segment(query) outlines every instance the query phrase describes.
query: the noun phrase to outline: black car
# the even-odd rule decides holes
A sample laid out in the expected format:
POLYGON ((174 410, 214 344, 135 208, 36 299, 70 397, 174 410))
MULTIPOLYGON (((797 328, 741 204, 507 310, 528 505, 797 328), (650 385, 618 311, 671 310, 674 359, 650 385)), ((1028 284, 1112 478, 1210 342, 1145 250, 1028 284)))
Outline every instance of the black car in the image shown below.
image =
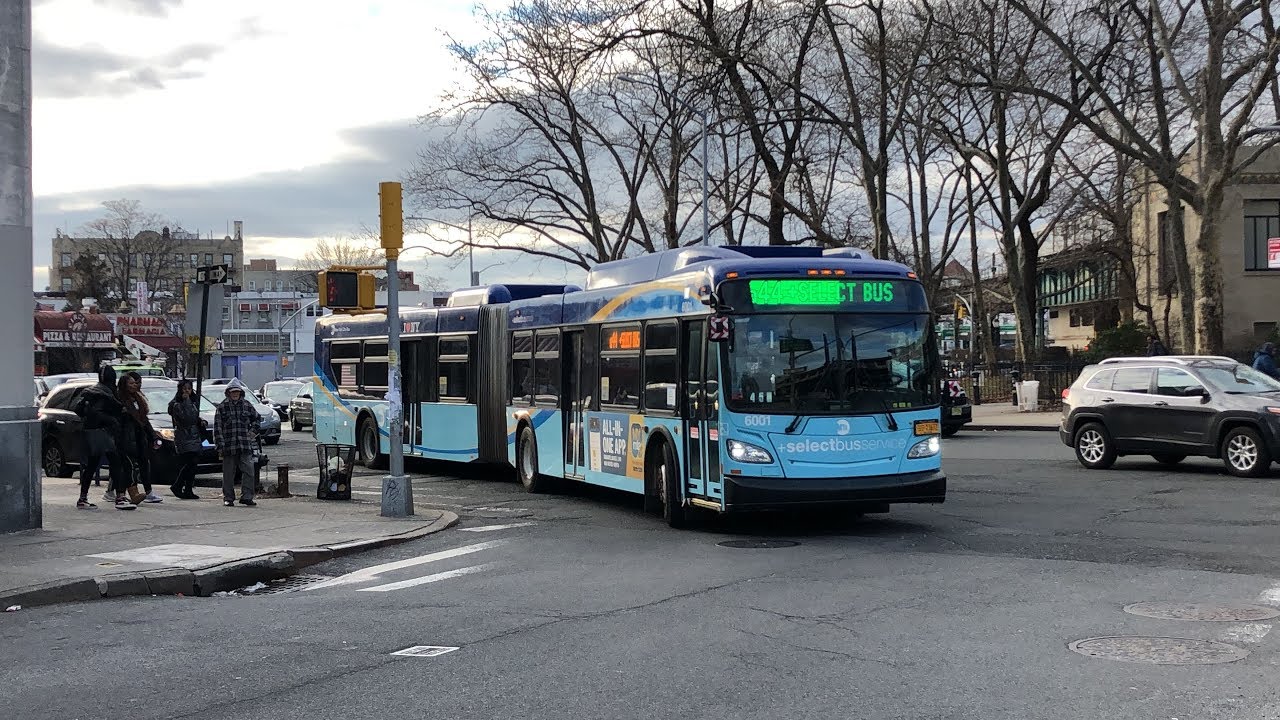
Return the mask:
POLYGON ((942 381, 941 396, 941 411, 942 437, 954 436, 965 424, 972 422, 972 406, 959 380, 949 379, 942 381))
POLYGON ((1116 358, 1086 368, 1072 386, 1065 392, 1060 437, 1063 443, 1074 448, 1078 461, 1090 470, 1111 468, 1117 457, 1144 454, 1165 465, 1175 465, 1189 456, 1221 458, 1227 471, 1236 476, 1253 477, 1268 475, 1272 462, 1280 457, 1280 382, 1229 358, 1205 356, 1170 356, 1147 358, 1116 358))
MULTIPOLYGON (((95 383, 88 380, 73 380, 59 386, 51 392, 38 414, 42 430, 42 466, 46 475, 52 477, 70 477, 81 463, 83 451, 82 440, 82 420, 73 410, 84 391, 95 383)), ((167 413, 168 404, 176 392, 177 382, 161 378, 144 377, 141 387, 151 409, 149 420, 161 437, 161 446, 152 457, 152 475, 158 483, 167 483, 177 469, 171 417, 167 413)), ((220 472, 221 466, 211 431, 206 431, 202 449, 197 458, 197 472, 220 472)), ((207 421, 213 409, 206 401, 200 408, 207 421)))
POLYGON ((296 380, 278 380, 265 383, 257 394, 258 400, 271 406, 277 413, 282 422, 289 419, 289 413, 290 401, 305 388, 309 387, 309 383, 296 380))

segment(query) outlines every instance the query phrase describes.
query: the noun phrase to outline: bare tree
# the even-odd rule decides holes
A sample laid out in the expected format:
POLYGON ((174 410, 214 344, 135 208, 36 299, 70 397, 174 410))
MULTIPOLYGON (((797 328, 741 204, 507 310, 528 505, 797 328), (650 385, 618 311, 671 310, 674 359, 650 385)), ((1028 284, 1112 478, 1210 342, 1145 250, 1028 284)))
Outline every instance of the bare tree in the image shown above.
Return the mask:
POLYGON ((82 226, 83 246, 88 253, 97 260, 107 277, 106 288, 119 302, 128 300, 137 283, 146 282, 148 289, 148 299, 154 299, 161 290, 161 279, 173 282, 172 290, 177 288, 177 267, 173 256, 182 250, 180 243, 171 237, 166 221, 159 214, 144 210, 138 200, 120 199, 102 202, 106 213, 82 226))
POLYGON ((333 266, 360 266, 385 265, 386 259, 385 252, 370 234, 359 236, 339 236, 319 239, 312 248, 308 250, 292 271, 292 281, 305 290, 314 292, 317 287, 317 272, 333 266))

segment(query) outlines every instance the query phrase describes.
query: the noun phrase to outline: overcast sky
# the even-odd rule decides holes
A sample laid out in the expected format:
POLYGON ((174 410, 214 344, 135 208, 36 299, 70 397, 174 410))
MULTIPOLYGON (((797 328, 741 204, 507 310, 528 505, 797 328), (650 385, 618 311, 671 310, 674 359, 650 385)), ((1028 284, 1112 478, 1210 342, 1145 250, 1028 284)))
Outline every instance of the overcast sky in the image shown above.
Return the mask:
MULTIPOLYGON (((377 224, 377 182, 402 178, 422 137, 414 119, 431 109, 453 76, 441 32, 465 36, 472 26, 472 0, 35 0, 33 63, 34 88, 35 286, 46 287, 51 239, 57 229, 72 233, 99 214, 101 201, 128 197, 194 231, 224 235, 232 220, 244 220, 248 257, 276 257, 287 263, 304 254, 311 239, 352 233, 377 224)), ((463 283, 465 271, 435 260, 429 272, 463 283)), ((500 281, 503 267, 485 274, 500 281)), ((478 268, 496 259, 477 259, 478 268)), ((555 267, 547 279, 564 274, 555 267)))

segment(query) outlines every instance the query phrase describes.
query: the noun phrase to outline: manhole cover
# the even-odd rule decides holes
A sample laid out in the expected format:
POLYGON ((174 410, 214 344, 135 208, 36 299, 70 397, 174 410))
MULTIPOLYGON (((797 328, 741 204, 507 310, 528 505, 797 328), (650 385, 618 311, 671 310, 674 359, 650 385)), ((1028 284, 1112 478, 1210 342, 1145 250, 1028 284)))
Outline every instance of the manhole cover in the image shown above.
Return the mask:
POLYGON ((256 596, 278 594, 302 590, 311 585, 332 579, 331 577, 316 575, 299 574, 267 582, 265 587, 257 589, 251 589, 257 586, 250 586, 250 588, 242 588, 238 593, 251 594, 256 596))
POLYGON ((717 546, 740 549, 770 549, 797 546, 798 542, 786 540, 730 540, 717 543, 717 546))
POLYGON ((412 646, 389 654, 396 656, 417 657, 435 657, 455 651, 459 649, 458 647, 444 646, 412 646))
POLYGON ((1237 606, 1191 603, 1141 602, 1125 606, 1123 611, 1136 615, 1161 619, 1218 622, 1244 622, 1257 621, 1280 617, 1280 610, 1261 606, 1241 605, 1237 606))
POLYGON ((1084 639, 1070 643, 1068 647, 1073 651, 1087 656, 1124 662, 1175 665, 1217 664, 1236 661, 1246 657, 1249 652, 1220 642, 1183 638, 1133 636, 1112 636, 1084 639))
POLYGON ((1257 620, 1269 620, 1273 618, 1280 618, 1280 610, 1254 605, 1206 605, 1200 602, 1136 602, 1123 608, 1131 615, 1141 615, 1145 618, 1157 618, 1163 620, 1200 620, 1209 623, 1250 623, 1257 620))

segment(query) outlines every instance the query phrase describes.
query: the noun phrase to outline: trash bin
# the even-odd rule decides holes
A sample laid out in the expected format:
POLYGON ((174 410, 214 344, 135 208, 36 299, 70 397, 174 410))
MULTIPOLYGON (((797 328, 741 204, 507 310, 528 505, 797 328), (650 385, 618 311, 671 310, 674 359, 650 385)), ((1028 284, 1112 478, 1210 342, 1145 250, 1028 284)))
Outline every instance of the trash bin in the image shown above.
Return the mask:
POLYGON ((1029 380, 1019 384, 1018 396, 1020 403, 1020 410, 1023 412, 1033 412, 1038 411, 1039 407, 1038 393, 1039 381, 1029 380))
POLYGON ((319 466, 319 479, 317 489, 317 498, 324 500, 351 500, 351 482, 355 461, 356 447, 333 444, 318 444, 317 451, 319 466))

